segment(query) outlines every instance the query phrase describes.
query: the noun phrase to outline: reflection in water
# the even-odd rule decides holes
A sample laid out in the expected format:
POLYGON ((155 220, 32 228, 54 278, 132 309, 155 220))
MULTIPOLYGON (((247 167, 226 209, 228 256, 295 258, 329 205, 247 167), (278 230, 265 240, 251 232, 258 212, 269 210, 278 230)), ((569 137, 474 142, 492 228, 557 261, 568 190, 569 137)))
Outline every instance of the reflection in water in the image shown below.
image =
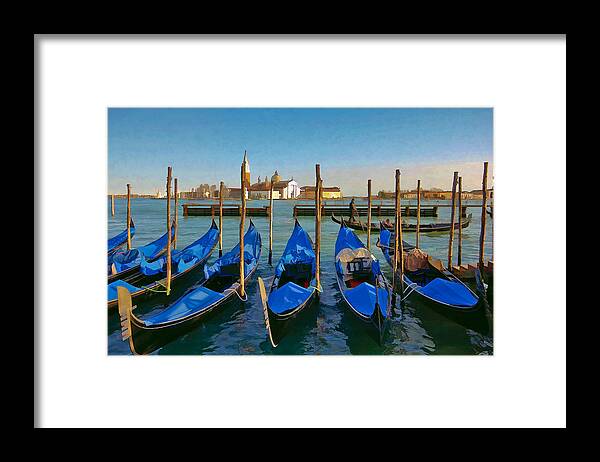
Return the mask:
MULTIPOLYGON (((274 350, 268 339, 256 277, 261 276, 269 287, 274 267, 267 265, 268 247, 268 219, 254 216, 253 221, 263 238, 263 252, 256 273, 247 287, 248 300, 245 304, 235 298, 215 312, 204 322, 197 325, 193 330, 162 347, 153 354, 187 354, 191 355, 206 354, 268 354, 287 355, 310 354, 326 355, 407 354, 493 354, 492 318, 489 311, 486 318, 475 323, 461 323, 410 297, 401 309, 397 307, 381 346, 366 333, 365 325, 350 312, 339 292, 335 276, 333 249, 339 226, 323 216, 321 258, 323 291, 318 299, 296 319, 287 335, 274 350)), ((133 244, 137 246, 150 242, 164 232, 165 200, 135 199, 132 203, 132 215, 136 224, 136 233, 133 244)), ((274 214, 273 260, 275 264, 283 251, 294 224, 291 212, 296 201, 275 201, 274 214)), ((211 217, 183 217, 179 209, 178 248, 182 248, 202 235, 210 227, 211 217)), ((480 218, 480 211, 472 208, 473 221, 463 232, 463 262, 477 261, 480 218)), ((434 257, 446 260, 448 233, 434 233, 421 235, 421 247, 434 257)), ((128 344, 121 341, 118 314, 108 315, 108 354, 130 354, 128 344)), ((176 288, 168 300, 162 295, 135 312, 142 316, 154 312, 183 294, 201 276, 202 272, 184 288, 176 288)), ((239 241, 239 217, 224 217, 223 243, 225 253, 239 241)), ((125 201, 116 199, 116 217, 108 216, 108 234, 112 235, 122 230, 125 219, 125 201)), ((375 232, 371 237, 372 250, 388 277, 392 274, 380 251, 375 245, 378 236, 375 232)), ((488 216, 489 227, 486 233, 486 255, 492 256, 493 222, 488 216)), ((449 208, 441 208, 439 218, 422 218, 422 223, 449 221, 449 208)), ((299 217, 300 224, 312 235, 314 230, 314 217, 299 217)), ((249 201, 248 207, 266 206, 267 201, 249 201)), ((414 244, 414 234, 406 233, 404 239, 414 244)), ((213 263, 219 254, 215 251, 208 262, 213 263)), ((357 234, 366 243, 366 232, 357 234)))

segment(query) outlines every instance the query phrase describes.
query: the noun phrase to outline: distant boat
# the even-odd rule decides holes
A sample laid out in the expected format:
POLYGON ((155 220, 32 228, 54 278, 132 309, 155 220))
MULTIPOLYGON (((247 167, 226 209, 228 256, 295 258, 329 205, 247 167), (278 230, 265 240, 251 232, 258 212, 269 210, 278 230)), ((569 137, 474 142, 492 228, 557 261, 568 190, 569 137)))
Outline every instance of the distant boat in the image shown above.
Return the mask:
MULTIPOLYGON (((430 223, 428 224, 421 224, 419 228, 419 233, 446 232, 450 231, 451 223, 430 223)), ((358 220, 352 221, 344 220, 344 223, 350 228, 360 231, 366 231, 368 225, 358 220)), ((402 232, 416 232, 416 224, 402 223, 402 232)), ((462 228, 468 227, 472 219, 472 214, 469 214, 462 222, 462 228)), ((381 226, 391 231, 394 230, 395 224, 391 222, 389 224, 385 222, 381 222, 381 226)), ((380 230, 380 224, 376 223, 371 223, 371 230, 376 232, 380 230)), ((332 214, 331 218, 334 222, 339 224, 342 222, 332 214)), ((459 224, 457 220, 454 225, 455 230, 459 229, 459 224)))
MULTIPOLYGON (((128 342, 133 354, 142 354, 150 352, 188 331, 212 312, 237 295, 240 287, 240 243, 221 257, 213 264, 204 268, 204 280, 157 314, 139 318, 133 313, 132 296, 127 287, 118 287, 118 304, 122 327, 122 339, 128 342)), ((250 225, 244 236, 244 280, 248 281, 256 271, 261 252, 261 238, 251 220, 250 225)))
POLYGON ((310 237, 296 219, 294 228, 281 258, 276 266, 274 278, 267 296, 263 280, 258 277, 259 287, 267 328, 272 346, 276 347, 283 337, 291 322, 300 312, 311 304, 318 292, 315 279, 316 265, 316 257, 310 237))

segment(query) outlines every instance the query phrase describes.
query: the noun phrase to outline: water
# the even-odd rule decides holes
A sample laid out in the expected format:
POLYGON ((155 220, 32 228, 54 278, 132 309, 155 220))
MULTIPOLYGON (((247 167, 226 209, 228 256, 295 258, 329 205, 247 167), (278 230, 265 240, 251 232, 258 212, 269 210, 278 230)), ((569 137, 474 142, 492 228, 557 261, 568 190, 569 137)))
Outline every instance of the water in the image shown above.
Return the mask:
MULTIPOLYGON (((323 291, 319 301, 303 312, 290 332, 275 350, 271 346, 265 326, 261 300, 258 292, 257 277, 262 277, 268 287, 274 268, 268 265, 268 217, 252 217, 262 237, 263 247, 258 269, 247 287, 248 301, 243 303, 236 299, 220 308, 219 312, 191 331, 157 350, 153 354, 189 355, 210 354, 319 354, 332 355, 355 354, 440 354, 449 355, 493 354, 493 339, 491 334, 484 334, 449 319, 425 305, 408 300, 402 312, 398 311, 392 320, 383 345, 379 345, 364 332, 364 326, 353 316, 342 302, 336 282, 334 264, 334 246, 339 226, 328 217, 323 217, 322 228, 321 266, 323 291)), ((166 228, 166 200, 134 199, 131 204, 131 211, 136 227, 134 246, 144 245, 164 233, 166 228)), ((303 201, 274 201, 273 238, 273 265, 277 264, 294 226, 292 211, 295 204, 303 201)), ((206 232, 211 222, 211 217, 183 217, 182 208, 178 207, 179 221, 178 248, 183 248, 206 232)), ((478 258, 481 209, 468 208, 467 213, 473 213, 473 221, 463 232, 463 263, 475 263, 478 258)), ((421 234, 421 248, 442 261, 447 261, 448 233, 421 234)), ((108 354, 130 354, 128 343, 121 341, 117 315, 108 315, 108 354)), ((112 236, 124 229, 126 221, 126 200, 115 199, 115 217, 110 216, 110 198, 108 204, 108 236, 112 236)), ((225 253, 239 241, 239 217, 223 217, 223 248, 225 253)), ((493 257, 492 245, 493 233, 492 220, 488 215, 485 247, 486 259, 493 257)), ((377 232, 371 235, 371 245, 374 254, 389 277, 392 273, 376 244, 377 232)), ((450 207, 441 207, 437 218, 422 218, 421 223, 450 222, 450 207)), ((314 217, 299 217, 299 222, 314 240, 314 217)), ((248 208, 267 205, 268 201, 248 201, 248 208)), ((404 239, 414 245, 415 233, 404 233, 404 239)), ((442 204, 447 201, 430 201, 421 205, 442 204)), ((218 256, 216 249, 208 263, 214 262, 218 256)), ((358 236, 366 243, 366 233, 359 232, 358 236)), ((410 222, 416 222, 416 218, 402 217, 410 222)), ((416 203, 403 201, 402 206, 416 203)), ((325 201, 332 204, 340 201, 325 201)))

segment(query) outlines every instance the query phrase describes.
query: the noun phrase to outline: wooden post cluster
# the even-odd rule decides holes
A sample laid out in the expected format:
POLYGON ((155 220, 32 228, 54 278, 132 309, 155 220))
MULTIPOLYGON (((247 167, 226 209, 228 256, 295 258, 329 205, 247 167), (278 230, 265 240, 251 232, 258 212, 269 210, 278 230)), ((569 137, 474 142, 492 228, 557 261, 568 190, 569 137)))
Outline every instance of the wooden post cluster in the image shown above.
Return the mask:
POLYGON ((241 166, 241 197, 240 220, 239 236, 240 240, 240 296, 243 298, 245 295, 245 276, 244 267, 245 263, 244 258, 244 231, 245 223, 246 205, 245 190, 246 188, 244 175, 245 171, 246 153, 245 150, 244 159, 241 166))
POLYGON ((222 233, 223 231, 223 202, 224 186, 224 182, 220 180, 219 193, 219 249, 219 257, 222 257, 223 253, 222 233))
POLYGON ((321 288, 320 281, 320 256, 321 234, 321 193, 322 183, 320 171, 320 164, 316 164, 315 169, 316 176, 315 189, 315 244, 316 266, 315 278, 317 288, 321 288))
POLYGON ((368 179, 367 190, 368 188, 368 204, 367 225, 367 248, 370 252, 371 227, 371 206, 372 208, 371 201, 371 179, 368 179))
POLYGON ((167 198, 167 240, 166 271, 166 291, 167 297, 170 293, 171 277, 172 272, 171 263, 171 248, 172 244, 171 231, 171 213, 170 209, 171 197, 171 190, 172 168, 170 165, 168 169, 166 188, 167 198))
POLYGON ((127 184, 127 249, 131 251, 131 232, 130 228, 131 218, 131 197, 130 191, 131 189, 130 184, 127 184))
POLYGON ((481 226, 480 232, 479 253, 479 260, 478 264, 481 271, 483 271, 484 261, 484 251, 486 219, 487 197, 487 184, 488 162, 484 162, 483 172, 482 189, 483 196, 482 201, 481 226))
POLYGON ((416 245, 415 243, 416 248, 419 248, 420 236, 420 218, 421 196, 421 182, 420 178, 417 182, 417 214, 416 235, 416 245))
POLYGON ((456 190, 458 178, 458 172, 454 171, 452 188, 451 219, 451 224, 449 236, 448 255, 447 267, 450 271, 452 267, 453 244, 454 234, 455 214, 456 190))
POLYGON ((269 212, 269 249, 268 264, 272 266, 272 255, 273 233, 273 182, 271 182, 269 194, 270 205, 269 212))
POLYGON ((111 194, 111 216, 114 216, 115 214, 115 205, 114 194, 111 194))
POLYGON ((458 181, 458 216, 459 214, 458 221, 458 243, 457 260, 457 264, 459 267, 462 263, 462 226, 463 222, 462 217, 463 213, 462 212, 462 176, 459 176, 458 181))
POLYGON ((174 180, 174 218, 175 232, 174 236, 173 249, 176 249, 177 244, 178 224, 178 181, 176 177, 174 180))

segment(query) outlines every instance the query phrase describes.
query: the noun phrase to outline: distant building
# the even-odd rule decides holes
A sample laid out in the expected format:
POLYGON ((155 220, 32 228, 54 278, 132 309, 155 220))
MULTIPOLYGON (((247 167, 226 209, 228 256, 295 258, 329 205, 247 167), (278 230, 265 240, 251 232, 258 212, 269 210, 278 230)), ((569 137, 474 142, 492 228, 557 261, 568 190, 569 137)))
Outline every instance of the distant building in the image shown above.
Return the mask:
POLYGON ((276 183, 280 181, 281 181, 280 175, 279 175, 277 170, 276 169, 273 176, 272 174, 271 181, 272 183, 276 183))
MULTIPOLYGON (((336 186, 332 187, 323 187, 323 199, 339 199, 343 198, 343 196, 340 188, 336 186)), ((300 190, 300 199, 315 199, 315 186, 303 186, 300 190)))
MULTIPOLYGON (((241 188, 229 187, 225 189, 227 190, 224 194, 224 198, 226 197, 232 199, 241 199, 241 188)), ((245 193, 246 199, 248 199, 248 190, 246 190, 245 193)))
POLYGON ((291 179, 287 180, 273 182, 273 188, 274 192, 278 191, 279 195, 279 199, 294 199, 300 197, 300 188, 298 184, 295 180, 291 179))
POLYGON ((249 190, 251 185, 249 160, 248 162, 246 151, 244 154, 243 162, 244 166, 244 183, 247 190, 249 190))

